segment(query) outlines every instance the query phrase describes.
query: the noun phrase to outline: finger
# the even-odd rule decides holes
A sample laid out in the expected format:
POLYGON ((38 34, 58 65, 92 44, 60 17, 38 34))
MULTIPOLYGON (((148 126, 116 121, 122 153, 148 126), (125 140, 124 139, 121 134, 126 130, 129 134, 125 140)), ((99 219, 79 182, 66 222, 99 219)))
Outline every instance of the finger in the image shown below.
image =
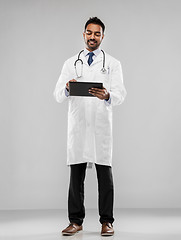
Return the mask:
POLYGON ((104 91, 104 89, 98 88, 90 88, 93 90, 104 91))
POLYGON ((101 99, 104 99, 104 96, 101 94, 95 93, 93 93, 91 94, 101 99))
POLYGON ((101 91, 105 91, 106 90, 107 92, 107 89, 103 87, 104 88, 93 88, 91 89, 96 89, 101 91))
POLYGON ((106 94, 101 92, 88 92, 95 96, 97 96, 101 98, 105 98, 106 94))
POLYGON ((89 89, 91 92, 98 93, 103 93, 104 95, 105 91, 106 90, 100 89, 93 89, 95 88, 91 89, 93 88, 89 89))

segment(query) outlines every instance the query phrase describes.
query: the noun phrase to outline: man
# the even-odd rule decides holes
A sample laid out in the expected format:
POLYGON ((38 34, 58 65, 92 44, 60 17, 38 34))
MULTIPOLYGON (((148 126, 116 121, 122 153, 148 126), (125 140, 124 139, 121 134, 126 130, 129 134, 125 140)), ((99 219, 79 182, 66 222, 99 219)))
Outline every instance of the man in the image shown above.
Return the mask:
POLYGON ((82 59, 76 62, 77 55, 69 59, 65 62, 60 76, 55 88, 54 94, 55 98, 59 103, 68 99, 68 131, 67 154, 67 164, 71 168, 68 202, 68 213, 70 225, 62 231, 62 235, 72 235, 81 230, 85 215, 84 200, 84 182, 86 169, 87 165, 94 163, 97 172, 99 199, 99 208, 100 222, 102 225, 101 236, 114 235, 113 224, 114 220, 113 213, 113 189, 112 166, 112 106, 118 105, 122 103, 126 95, 126 91, 123 82, 121 65, 119 61, 104 52, 100 49, 100 45, 104 37, 105 26, 101 20, 96 17, 92 17, 86 22, 83 36, 85 43, 85 49, 79 53, 78 59, 82 59), (99 82, 103 83, 103 89, 93 88, 88 91, 94 96, 89 97, 73 96, 69 96, 69 81, 94 82, 99 82))

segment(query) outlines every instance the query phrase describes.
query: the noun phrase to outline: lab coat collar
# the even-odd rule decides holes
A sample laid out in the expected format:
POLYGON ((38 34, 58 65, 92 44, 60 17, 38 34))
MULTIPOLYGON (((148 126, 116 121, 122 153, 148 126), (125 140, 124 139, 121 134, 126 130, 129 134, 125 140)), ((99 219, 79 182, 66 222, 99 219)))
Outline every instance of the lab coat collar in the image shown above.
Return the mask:
MULTIPOLYGON (((101 49, 99 48, 93 51, 93 52, 96 57, 101 53, 101 49)), ((90 51, 85 48, 84 49, 84 56, 87 56, 90 51)))

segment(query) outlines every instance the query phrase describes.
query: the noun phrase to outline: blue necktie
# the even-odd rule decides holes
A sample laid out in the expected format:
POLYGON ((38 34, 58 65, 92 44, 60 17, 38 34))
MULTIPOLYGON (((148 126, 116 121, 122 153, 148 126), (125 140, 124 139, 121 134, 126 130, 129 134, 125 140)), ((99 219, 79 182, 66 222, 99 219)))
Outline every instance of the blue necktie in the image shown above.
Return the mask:
POLYGON ((93 61, 93 57, 94 53, 93 52, 89 52, 88 54, 89 56, 88 61, 88 63, 90 66, 93 61))

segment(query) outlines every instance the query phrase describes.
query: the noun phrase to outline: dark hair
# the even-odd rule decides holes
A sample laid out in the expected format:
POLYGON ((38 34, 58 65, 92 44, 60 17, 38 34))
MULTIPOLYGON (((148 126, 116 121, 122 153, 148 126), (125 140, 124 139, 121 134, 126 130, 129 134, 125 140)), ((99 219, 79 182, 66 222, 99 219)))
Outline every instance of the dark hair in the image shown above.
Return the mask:
POLYGON ((103 33, 104 33, 105 27, 104 23, 98 18, 96 17, 91 17, 93 18, 88 18, 90 19, 86 22, 85 27, 85 31, 87 27, 89 24, 96 24, 101 26, 102 28, 103 33))

